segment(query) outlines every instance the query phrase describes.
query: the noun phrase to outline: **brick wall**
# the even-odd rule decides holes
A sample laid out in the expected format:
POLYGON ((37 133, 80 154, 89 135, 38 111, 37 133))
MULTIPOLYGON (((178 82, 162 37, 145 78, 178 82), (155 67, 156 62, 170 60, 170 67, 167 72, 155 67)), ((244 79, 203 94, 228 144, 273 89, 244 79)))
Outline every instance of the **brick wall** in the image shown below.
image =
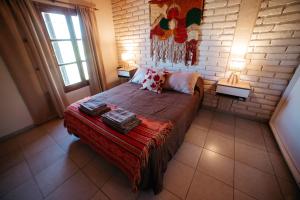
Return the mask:
POLYGON ((299 63, 300 46, 300 1, 294 0, 266 0, 261 2, 261 7, 248 47, 248 52, 246 56, 248 64, 244 73, 243 74, 242 79, 250 81, 251 85, 254 90, 248 102, 244 103, 239 103, 239 108, 246 109, 253 115, 255 114, 259 117, 268 118, 274 110, 276 105, 278 102, 282 93, 285 89, 296 68, 299 63))
MULTIPOLYGON (((204 17, 201 26, 200 41, 198 56, 198 64, 195 66, 187 67, 180 65, 176 65, 168 68, 174 70, 184 70, 200 72, 205 81, 205 88, 204 105, 209 106, 228 111, 247 115, 259 118, 268 119, 273 111, 281 95, 299 62, 300 44, 300 2, 296 0, 269 0, 261 2, 261 8, 249 44, 247 56, 247 66, 240 79, 250 81, 253 92, 246 102, 236 101, 215 96, 215 85, 216 81, 229 75, 227 68, 240 7, 241 0, 205 0, 204 17)), ((112 0, 113 16, 119 60, 122 65, 121 57, 121 53, 129 51, 133 53, 135 63, 140 66, 151 66, 153 63, 150 57, 150 43, 149 36, 150 26, 148 0, 112 0)))

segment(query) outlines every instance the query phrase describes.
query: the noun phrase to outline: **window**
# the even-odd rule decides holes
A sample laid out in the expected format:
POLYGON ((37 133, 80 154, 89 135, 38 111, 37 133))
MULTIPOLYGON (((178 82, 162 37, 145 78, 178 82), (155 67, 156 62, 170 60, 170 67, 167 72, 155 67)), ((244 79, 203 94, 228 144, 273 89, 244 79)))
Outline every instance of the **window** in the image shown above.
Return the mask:
POLYGON ((68 92, 79 88, 88 85, 89 75, 88 75, 86 58, 84 50, 79 19, 75 12, 70 12, 70 8, 65 10, 62 8, 56 10, 53 8, 45 7, 48 9, 40 9, 42 18, 43 19, 46 31, 48 33, 50 41, 54 51, 64 85, 65 87, 65 91, 68 92))

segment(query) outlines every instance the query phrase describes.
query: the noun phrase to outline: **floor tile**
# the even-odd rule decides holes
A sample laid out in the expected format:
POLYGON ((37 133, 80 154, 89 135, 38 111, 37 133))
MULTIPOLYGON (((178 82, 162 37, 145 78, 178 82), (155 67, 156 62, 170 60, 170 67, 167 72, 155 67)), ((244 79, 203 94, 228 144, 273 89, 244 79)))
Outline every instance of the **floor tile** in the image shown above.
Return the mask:
POLYGON ((201 156, 200 160, 198 164, 197 170, 204 173, 214 177, 219 180, 224 182, 230 185, 233 185, 233 179, 234 161, 231 159, 211 151, 207 150, 204 149, 201 156))
POLYGON ((78 170, 78 168, 67 156, 63 156, 51 165, 48 167, 44 169, 35 176, 37 182, 44 196, 46 196, 51 192, 55 190, 58 187, 70 177, 78 170))
POLYGON ((187 198, 189 200, 197 200, 201 199, 210 200, 233 200, 233 188, 209 176, 199 172, 196 172, 192 183, 188 193, 187 198))
POLYGON ((266 148, 268 152, 277 154, 281 154, 279 147, 273 135, 273 134, 268 126, 269 125, 262 124, 261 127, 264 139, 265 139, 266 148))
POLYGON ((115 167, 99 156, 95 156, 97 157, 92 161, 90 162, 82 169, 84 174, 88 176, 90 180, 91 180, 100 188, 105 184, 118 169, 115 168, 115 167))
POLYGON ((245 193, 258 199, 265 200, 271 200, 282 199, 279 186, 277 183, 275 176, 262 172, 261 171, 254 168, 248 166, 239 162, 235 162, 235 188, 245 193))
POLYGON ((236 121, 236 127, 242 129, 246 130, 250 130, 254 132, 260 132, 261 130, 261 124, 258 122, 257 122, 250 120, 241 118, 237 118, 236 121))
POLYGON ((218 135, 211 133, 209 133, 207 137, 206 142, 204 148, 232 158, 234 158, 234 140, 218 135))
POLYGON ((52 146, 56 144, 54 140, 49 136, 46 134, 42 136, 29 143, 23 144, 22 147, 23 152, 25 157, 28 158, 32 157, 33 155, 38 153, 46 149, 47 147, 52 146))
POLYGON ((0 174, 14 166, 19 163, 23 161, 24 161, 22 150, 18 149, 17 150, 9 152, 9 153, 2 157, 0 157, 0 174))
POLYGON ((197 166, 198 161, 200 157, 202 150, 202 148, 193 144, 189 144, 191 143, 184 142, 178 150, 173 158, 191 167, 196 168, 197 166))
POLYGON ((93 196, 91 200, 109 200, 109 199, 103 192, 99 190, 96 194, 97 195, 93 196))
POLYGON ((235 189, 234 192, 234 200, 255 200, 255 198, 251 197, 248 195, 235 189))
POLYGON ((0 198, 9 199, 40 199, 44 196, 48 199, 90 199, 95 200, 122 199, 150 199, 173 200, 182 199, 203 199, 207 200, 224 199, 248 200, 259 199, 300 199, 299 190, 291 175, 270 129, 267 124, 257 122, 210 110, 201 109, 187 133, 184 142, 168 165, 164 178, 163 190, 160 194, 154 195, 151 189, 134 193, 129 180, 121 171, 111 165, 75 136, 69 134, 63 125, 63 119, 54 119, 43 125, 0 143, 0 198))
POLYGON ((272 166, 267 152, 265 151, 260 150, 244 144, 236 142, 235 145, 235 158, 236 160, 244 163, 245 164, 271 174, 274 174, 273 168, 272 166))
POLYGON ((32 177, 29 169, 24 160, 23 162, 22 162, 8 170, 4 173, 0 175, 0 198, 5 194, 14 189, 18 186, 22 184, 32 177))
POLYGON ((39 200, 43 199, 42 195, 39 190, 38 186, 36 184, 33 179, 30 179, 7 194, 3 199, 4 200, 39 200))
POLYGON ((291 182, 281 178, 278 178, 278 180, 280 187, 285 199, 292 200, 299 200, 300 198, 300 189, 299 189, 294 181, 291 182))
POLYGON ((71 147, 80 142, 80 139, 77 137, 73 135, 69 135, 71 134, 67 135, 67 137, 64 137, 58 141, 56 141, 57 143, 64 151, 69 152, 71 148, 71 147))
POLYGON ((65 155, 65 153, 57 144, 53 145, 34 155, 27 159, 29 165, 33 173, 36 174, 43 170, 51 165, 61 157, 65 155))
POLYGON ((201 109, 198 113, 198 114, 195 119, 194 118, 193 124, 198 125, 199 128, 204 130, 208 130, 211 124, 214 114, 214 112, 209 110, 203 109, 201 109))
POLYGON ((164 176, 164 182, 163 184, 166 189, 174 194, 179 197, 183 199, 185 198, 188 191, 188 189, 192 181, 193 176, 194 172, 194 169, 177 161, 173 159, 169 162, 167 170, 164 176))
POLYGON ((164 189, 158 194, 156 195, 155 196, 152 190, 145 191, 141 191, 139 196, 138 199, 139 200, 179 200, 181 199, 175 196, 175 195, 164 189))
POLYGON ((206 137, 207 135, 207 130, 202 130, 198 125, 192 124, 187 132, 185 137, 185 141, 199 146, 202 147, 204 146, 206 137))
POLYGON ((123 173, 119 172, 116 172, 113 177, 106 183, 104 185, 101 189, 111 200, 120 200, 118 199, 127 200, 132 200, 137 198, 138 194, 138 192, 132 192, 132 189, 131 184, 128 179, 123 173))
POLYGON ((250 129, 244 129, 236 127, 235 132, 235 141, 241 143, 249 145, 262 150, 266 151, 266 149, 264 139, 262 134, 261 131, 257 132, 250 129))
POLYGON ((1 148, 0 154, 0 158, 7 155, 8 154, 14 151, 16 151, 20 149, 20 147, 17 139, 16 138, 16 137, 12 138, 11 138, 5 141, 0 142, 0 150, 1 148))
POLYGON ((63 124, 63 120, 59 119, 54 119, 44 125, 43 125, 45 130, 46 129, 50 137, 51 136, 55 141, 59 141, 61 140, 69 135, 66 128, 65 128, 63 124))
POLYGON ((214 120, 211 125, 209 132, 210 133, 215 134, 220 136, 230 138, 228 139, 233 139, 234 137, 234 125, 232 125, 232 123, 227 124, 222 122, 219 122, 214 120))
POLYGON ((29 145, 29 144, 34 142, 47 135, 47 131, 41 127, 36 127, 24 133, 17 135, 16 138, 20 146, 24 146, 29 145))
POLYGON ((221 124, 231 126, 233 126, 234 128, 235 124, 235 117, 233 115, 225 113, 217 113, 219 114, 215 114, 213 119, 213 123, 217 124, 221 124))
POLYGON ((69 179, 62 185, 56 190, 47 197, 47 200, 71 200, 69 199, 84 200, 89 199, 93 197, 96 194, 97 190, 96 186, 89 181, 87 177, 86 177, 79 171, 69 179))
POLYGON ((283 157, 283 156, 276 154, 269 153, 269 156, 274 169, 276 175, 281 178, 291 181, 293 181, 293 178, 291 173, 283 157))
POLYGON ((77 141, 77 142, 72 144, 70 147, 68 152, 67 153, 68 156, 81 168, 83 167, 96 156, 96 154, 88 145, 81 142, 82 141, 77 141))

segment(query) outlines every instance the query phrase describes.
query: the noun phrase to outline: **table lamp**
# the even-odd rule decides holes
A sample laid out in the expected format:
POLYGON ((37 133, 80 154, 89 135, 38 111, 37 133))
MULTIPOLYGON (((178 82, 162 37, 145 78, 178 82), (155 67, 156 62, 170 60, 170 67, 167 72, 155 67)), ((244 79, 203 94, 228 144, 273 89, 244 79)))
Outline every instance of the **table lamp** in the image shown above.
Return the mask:
MULTIPOLYGON (((124 63, 127 63, 129 68, 130 68, 130 66, 133 62, 133 55, 132 54, 128 52, 125 52, 121 54, 121 58, 124 63)), ((124 65, 124 68, 127 68, 127 65, 124 65)))
POLYGON ((240 73, 245 67, 245 60, 241 58, 235 58, 231 60, 229 68, 232 71, 228 79, 227 78, 227 82, 231 83, 232 84, 237 84, 239 81, 239 77, 240 73))

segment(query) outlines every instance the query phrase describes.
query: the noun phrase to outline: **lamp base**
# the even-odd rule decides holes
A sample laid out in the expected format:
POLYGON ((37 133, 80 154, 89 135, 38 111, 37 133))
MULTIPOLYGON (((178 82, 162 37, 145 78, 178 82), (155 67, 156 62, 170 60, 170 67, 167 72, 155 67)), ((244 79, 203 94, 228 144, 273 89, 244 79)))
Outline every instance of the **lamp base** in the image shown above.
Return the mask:
POLYGON ((232 72, 227 80, 228 83, 234 84, 238 84, 239 80, 239 76, 238 72, 232 72))

